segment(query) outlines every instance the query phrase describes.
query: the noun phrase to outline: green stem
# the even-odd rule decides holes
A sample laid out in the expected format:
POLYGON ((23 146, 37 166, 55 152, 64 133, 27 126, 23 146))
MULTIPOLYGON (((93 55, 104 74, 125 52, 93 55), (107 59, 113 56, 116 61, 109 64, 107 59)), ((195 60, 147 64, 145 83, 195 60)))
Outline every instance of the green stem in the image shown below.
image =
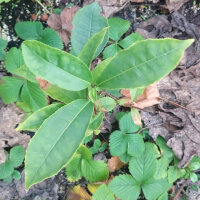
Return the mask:
POLYGON ((42 4, 40 0, 35 0, 45 11, 49 14, 51 14, 47 8, 42 4))

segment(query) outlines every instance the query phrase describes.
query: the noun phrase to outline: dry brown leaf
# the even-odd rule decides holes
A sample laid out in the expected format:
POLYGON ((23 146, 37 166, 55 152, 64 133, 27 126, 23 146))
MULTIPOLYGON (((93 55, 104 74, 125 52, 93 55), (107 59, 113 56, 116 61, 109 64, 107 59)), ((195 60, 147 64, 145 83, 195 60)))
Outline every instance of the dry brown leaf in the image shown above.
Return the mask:
POLYGON ((14 105, 16 104, 11 104, 4 107, 3 106, 0 110, 0 148, 1 162, 5 159, 2 158, 5 156, 3 150, 6 147, 12 147, 18 145, 23 145, 25 149, 26 148, 29 142, 30 138, 31 137, 25 134, 21 134, 21 133, 16 131, 15 129, 16 125, 20 123, 23 120, 24 116, 20 110, 14 105))
POLYGON ((79 186, 75 186, 70 192, 68 198, 68 200, 91 200, 91 197, 85 189, 78 185, 79 186))
POLYGON ((75 14, 80 8, 76 6, 72 6, 74 7, 66 8, 61 12, 60 16, 56 14, 51 14, 48 19, 47 24, 53 29, 58 32, 58 33, 65 45, 67 45, 69 41, 72 29, 73 29, 72 21, 75 14))
POLYGON ((145 108, 146 107, 150 107, 154 105, 159 104, 159 93, 156 84, 151 84, 153 85, 150 85, 146 88, 141 96, 138 96, 136 101, 134 102, 132 102, 130 92, 130 90, 121 90, 121 94, 126 97, 122 98, 125 99, 124 106, 127 107, 135 107, 141 109, 145 108))
POLYGON ((185 3, 189 1, 190 0, 166 0, 166 3, 168 8, 170 12, 178 11, 185 3))
POLYGON ((108 161, 108 167, 110 172, 113 172, 120 169, 121 168, 125 165, 127 165, 125 163, 121 162, 122 161, 118 158, 120 157, 115 156, 113 157, 111 157, 108 161))

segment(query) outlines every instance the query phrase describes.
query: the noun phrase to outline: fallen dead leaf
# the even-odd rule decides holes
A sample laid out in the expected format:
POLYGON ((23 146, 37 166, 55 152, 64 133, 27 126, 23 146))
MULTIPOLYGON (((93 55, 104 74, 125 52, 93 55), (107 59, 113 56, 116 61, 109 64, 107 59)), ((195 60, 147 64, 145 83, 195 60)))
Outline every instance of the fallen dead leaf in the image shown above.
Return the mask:
POLYGON ((67 45, 69 41, 71 34, 71 32, 73 28, 72 21, 75 14, 80 8, 76 6, 72 6, 74 7, 66 8, 61 12, 60 16, 56 14, 51 14, 48 19, 47 24, 53 29, 58 32, 58 33, 65 45, 67 45))
POLYGON ((125 101, 124 106, 127 107, 135 107, 141 109, 146 108, 144 107, 149 107, 155 105, 160 103, 158 102, 160 102, 158 98, 159 98, 159 93, 156 84, 151 84, 153 85, 150 85, 146 88, 141 96, 138 96, 135 102, 132 102, 130 92, 130 90, 121 90, 121 93, 124 97, 125 101))
POLYGON ((70 192, 68 198, 68 200, 91 200, 91 197, 86 190, 79 185, 77 186, 75 186, 70 192))
POLYGON ((168 8, 170 12, 178 11, 185 3, 189 1, 190 0, 166 0, 166 3, 168 8))
POLYGON ((0 111, 0 155, 1 159, 0 160, 0 164, 4 161, 5 157, 4 150, 2 150, 6 147, 12 147, 18 145, 23 145, 26 149, 29 142, 30 138, 31 137, 25 134, 21 134, 21 133, 16 131, 15 129, 17 124, 18 124, 23 120, 24 116, 20 110, 14 105, 16 104, 10 104, 6 106, 1 108, 0 111))
POLYGON ((120 157, 115 156, 113 157, 111 157, 108 161, 108 167, 110 172, 113 172, 120 169, 125 165, 127 165, 125 163, 121 162, 122 161, 118 158, 120 157))

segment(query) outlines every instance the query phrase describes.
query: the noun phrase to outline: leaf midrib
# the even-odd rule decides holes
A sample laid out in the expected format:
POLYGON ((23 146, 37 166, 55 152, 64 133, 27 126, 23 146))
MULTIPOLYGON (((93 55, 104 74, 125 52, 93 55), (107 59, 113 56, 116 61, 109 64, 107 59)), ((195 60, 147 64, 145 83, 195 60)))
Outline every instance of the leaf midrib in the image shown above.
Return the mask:
MULTIPOLYGON (((35 174, 37 174, 39 170, 43 165, 46 161, 47 158, 51 152, 57 144, 62 137, 64 133, 77 117, 84 109, 90 102, 89 100, 85 105, 74 117, 68 125, 64 130, 57 140, 56 141, 55 143, 47 154, 44 160, 40 166, 38 168, 35 174)), ((34 176, 34 178, 32 182, 34 182, 36 176, 34 176)), ((39 128, 38 132, 40 130, 39 128)))
MULTIPOLYGON (((99 84, 96 84, 99 86, 106 82, 107 82, 117 77, 122 75, 122 74, 126 73, 131 70, 135 68, 137 68, 141 65, 145 65, 147 63, 153 60, 155 60, 162 57, 167 55, 176 50, 178 50, 182 48, 180 47, 178 48, 174 48, 174 49, 169 51, 165 53, 162 54, 164 55, 156 56, 146 61, 132 67, 114 76, 109 78, 110 79, 108 79, 104 81, 99 84)), ((108 66, 110 64, 109 62, 108 66)), ((111 61, 112 63, 112 60, 111 61)))

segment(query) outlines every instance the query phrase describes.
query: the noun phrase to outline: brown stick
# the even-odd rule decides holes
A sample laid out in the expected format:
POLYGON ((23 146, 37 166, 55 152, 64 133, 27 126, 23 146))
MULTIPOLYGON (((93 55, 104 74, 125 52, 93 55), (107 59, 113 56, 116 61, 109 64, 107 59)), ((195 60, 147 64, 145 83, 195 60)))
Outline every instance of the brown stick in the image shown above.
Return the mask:
POLYGON ((186 180, 179 189, 175 196, 174 196, 173 200, 176 200, 179 196, 185 186, 187 185, 188 181, 189 180, 186 180))

